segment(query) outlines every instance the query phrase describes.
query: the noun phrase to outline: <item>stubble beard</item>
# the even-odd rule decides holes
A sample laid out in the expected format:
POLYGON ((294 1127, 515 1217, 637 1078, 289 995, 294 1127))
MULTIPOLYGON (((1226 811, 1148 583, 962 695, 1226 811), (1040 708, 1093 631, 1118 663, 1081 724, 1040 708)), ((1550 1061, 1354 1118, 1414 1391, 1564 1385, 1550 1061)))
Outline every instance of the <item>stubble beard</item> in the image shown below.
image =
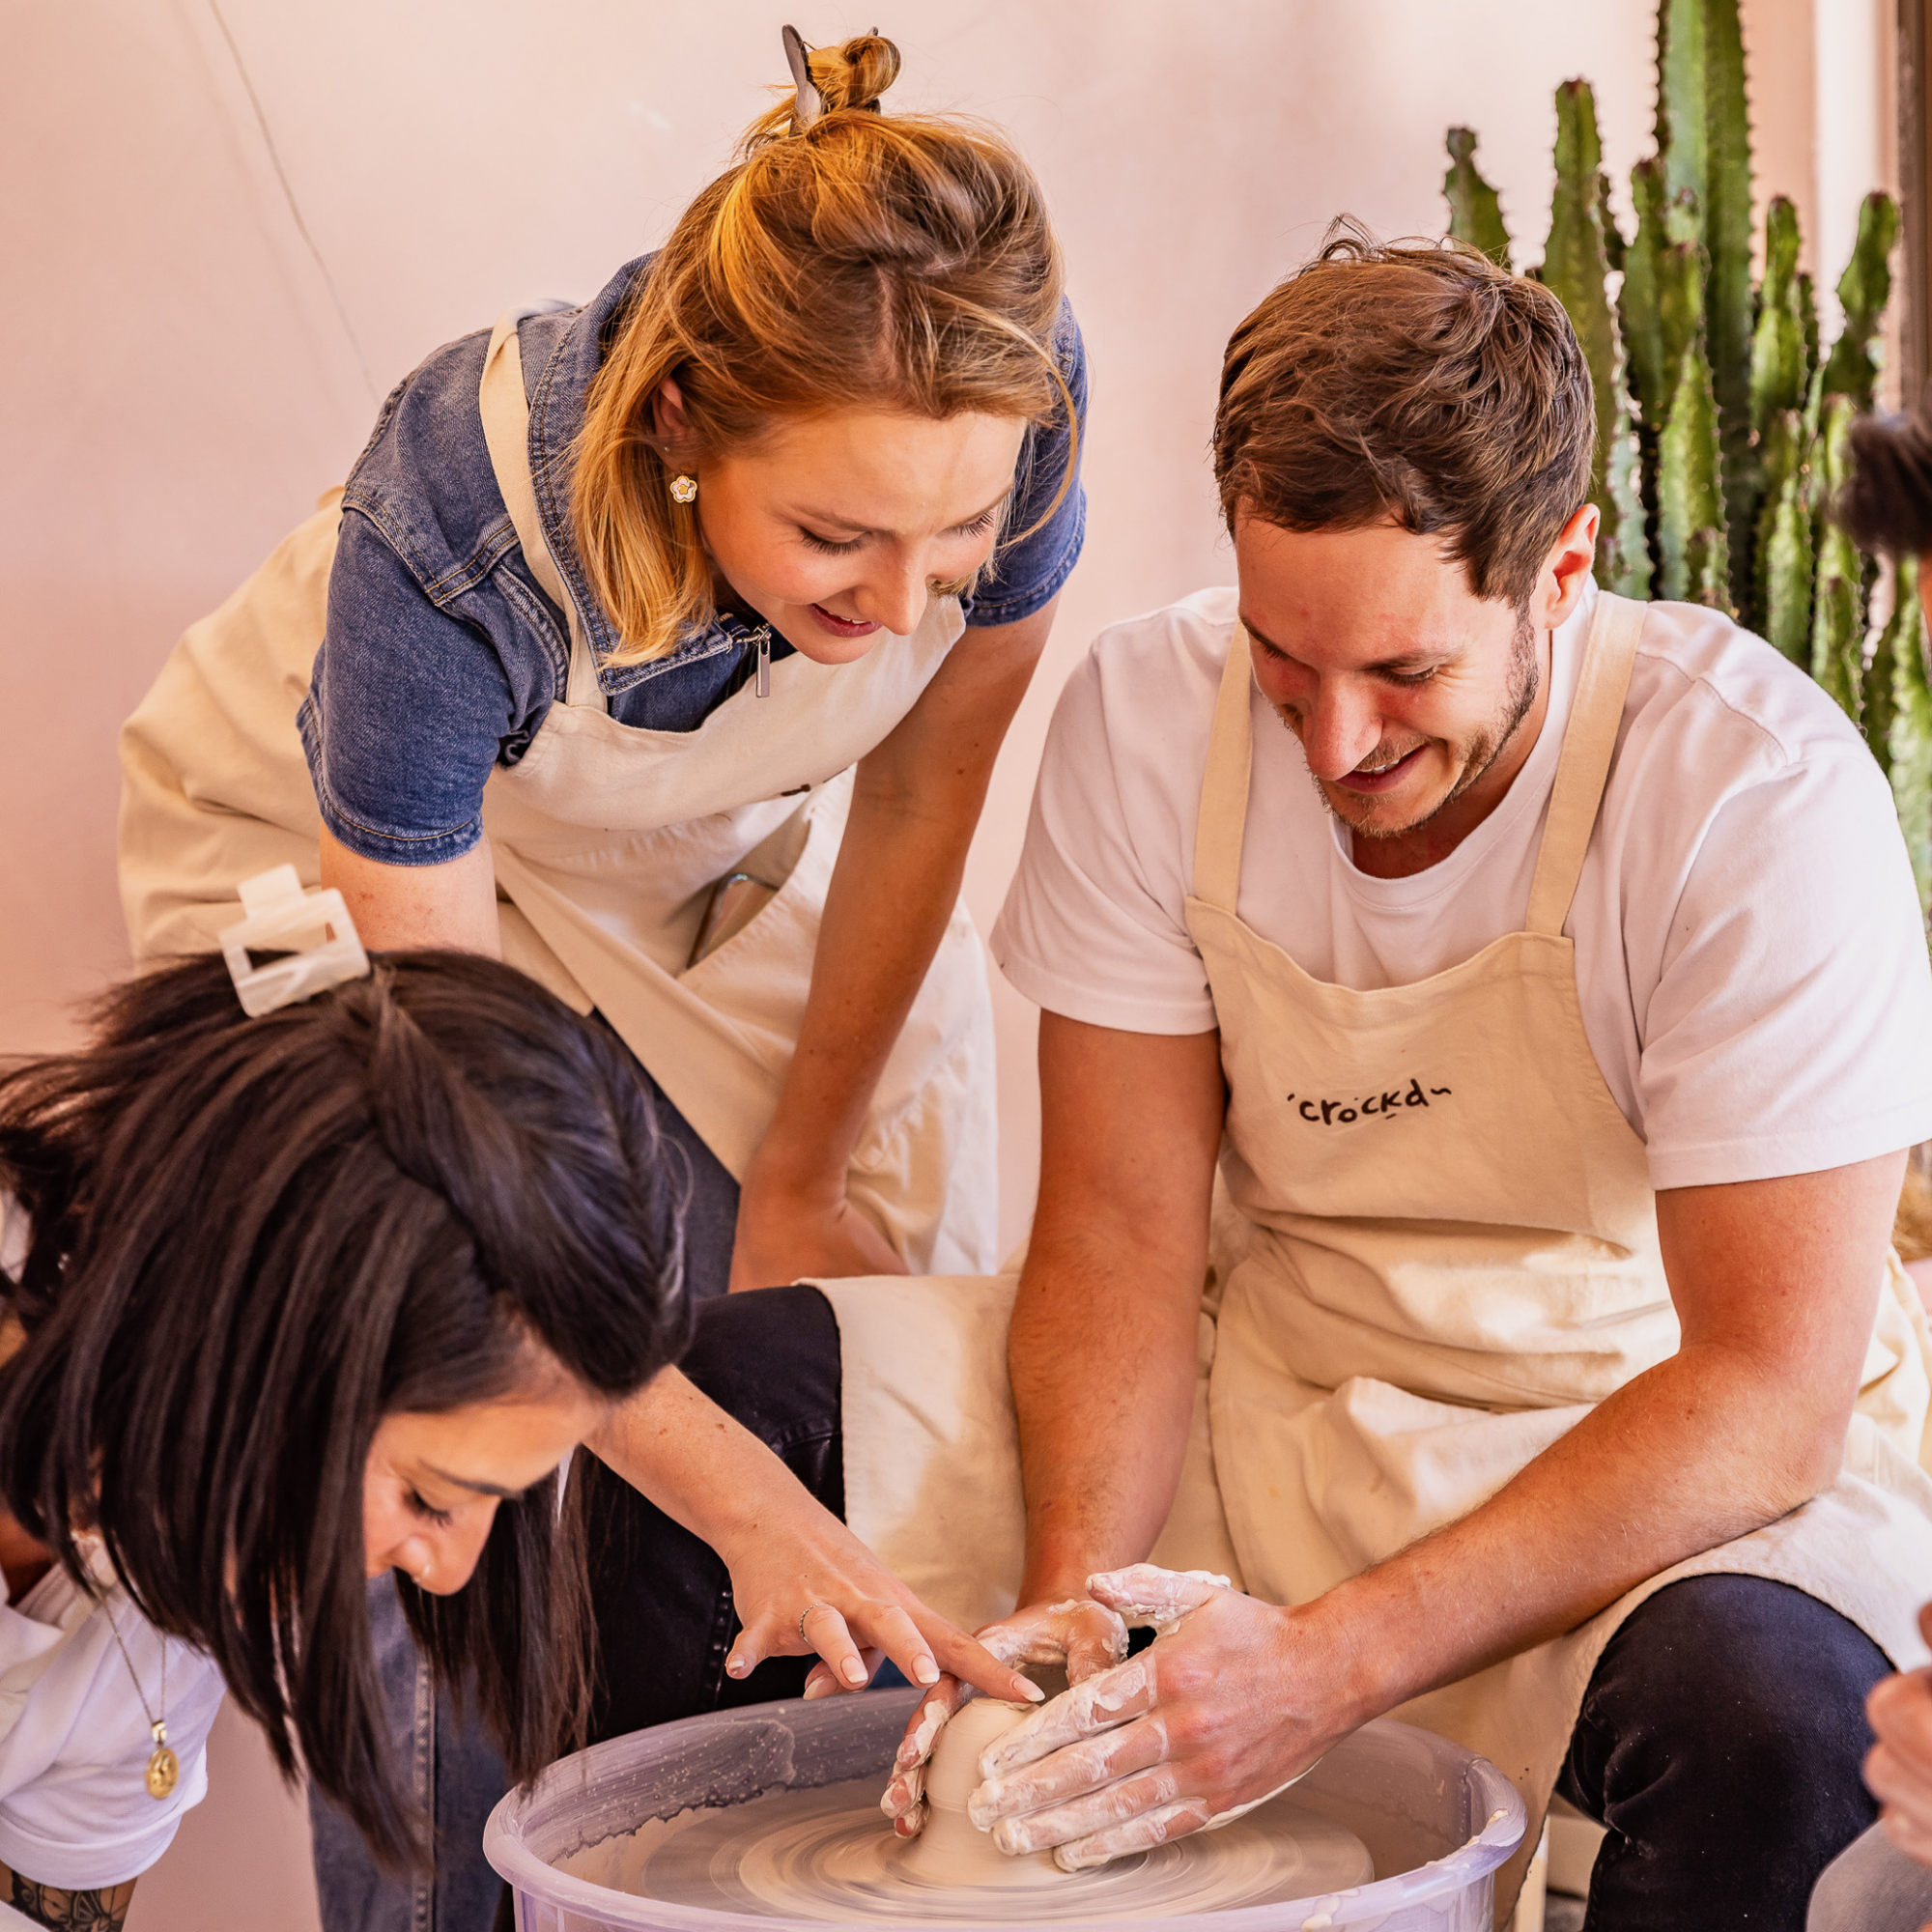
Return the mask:
POLYGON ((1526 616, 1521 616, 1513 637, 1505 699, 1492 720, 1461 747, 1461 773, 1446 794, 1422 815, 1402 825, 1360 824, 1337 810, 1321 781, 1309 775, 1327 811, 1352 833, 1377 841, 1397 839, 1422 829, 1482 780, 1507 749, 1540 696, 1540 673, 1535 630, 1526 616))

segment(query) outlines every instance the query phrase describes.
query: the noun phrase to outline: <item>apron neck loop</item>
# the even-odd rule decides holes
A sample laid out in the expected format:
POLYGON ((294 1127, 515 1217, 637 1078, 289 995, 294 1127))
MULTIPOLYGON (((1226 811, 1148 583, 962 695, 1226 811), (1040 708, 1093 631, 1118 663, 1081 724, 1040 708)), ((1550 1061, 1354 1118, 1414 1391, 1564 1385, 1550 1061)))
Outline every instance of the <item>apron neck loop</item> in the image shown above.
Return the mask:
MULTIPOLYGON (((1526 930, 1550 936, 1560 935, 1576 892, 1614 750, 1647 606, 1600 590, 1555 778, 1529 899, 1526 930)), ((1219 688, 1197 822, 1192 895, 1205 904, 1236 914, 1252 765, 1250 696, 1253 680, 1251 647, 1245 629, 1236 622, 1219 688)))
POLYGON ((1526 931, 1558 937, 1567 920, 1597 817, 1621 724, 1633 667, 1647 610, 1645 605, 1600 590, 1579 670, 1577 687, 1552 789, 1529 899, 1526 931))
POLYGON ((1236 623, 1218 695, 1197 820, 1192 887, 1196 899, 1232 914, 1236 913, 1252 764, 1250 696, 1253 680, 1251 645, 1243 625, 1236 623))
POLYGON ((576 603, 560 574, 546 538, 536 501, 529 454, 529 408, 521 360, 518 326, 524 317, 551 312, 563 304, 545 302, 508 309, 495 324, 479 386, 479 412, 495 477, 527 565, 548 598, 565 613, 570 633, 571 654, 565 698, 567 705, 607 708, 595 660, 576 603))

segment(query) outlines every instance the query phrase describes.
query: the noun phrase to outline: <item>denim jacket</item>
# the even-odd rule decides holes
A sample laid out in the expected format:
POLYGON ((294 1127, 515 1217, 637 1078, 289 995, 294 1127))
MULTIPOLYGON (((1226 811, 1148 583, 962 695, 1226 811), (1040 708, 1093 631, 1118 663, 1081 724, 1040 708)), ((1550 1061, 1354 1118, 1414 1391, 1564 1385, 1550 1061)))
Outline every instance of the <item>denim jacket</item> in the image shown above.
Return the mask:
MULTIPOLYGON (((481 331, 438 350, 390 395, 348 482, 328 592, 326 635, 298 721, 323 820, 340 843, 385 864, 433 865, 461 857, 480 838, 482 795, 492 768, 521 758, 568 681, 569 642, 565 617, 541 590, 524 559, 494 477, 476 400, 489 336, 481 331)), ((616 647, 618 637, 590 591, 572 537, 568 508, 571 453, 591 385, 629 292, 649 270, 649 256, 627 266, 584 307, 525 319, 518 338, 530 410, 534 493, 554 559, 582 610, 589 640, 601 658, 616 647)), ((1027 534, 997 554, 966 610, 969 627, 1011 623, 1043 608, 1069 576, 1083 545, 1085 505, 1078 473, 1052 518, 1031 530, 1065 477, 1073 438, 1064 421, 1028 431, 1009 526, 1027 534)), ((599 668, 611 714, 622 724, 661 730, 693 730, 744 681, 752 632, 725 612, 652 662, 599 668)), ((1085 350, 1070 309, 1064 306, 1056 345, 1083 427, 1086 411, 1085 350)), ((774 637, 773 658, 792 649, 774 637)))

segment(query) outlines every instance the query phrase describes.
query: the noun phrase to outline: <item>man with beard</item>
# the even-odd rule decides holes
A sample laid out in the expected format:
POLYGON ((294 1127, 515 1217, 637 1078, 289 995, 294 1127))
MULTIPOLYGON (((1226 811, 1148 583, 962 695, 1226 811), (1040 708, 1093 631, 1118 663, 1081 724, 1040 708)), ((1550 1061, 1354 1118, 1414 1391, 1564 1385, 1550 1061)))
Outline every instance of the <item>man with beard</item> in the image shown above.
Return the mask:
MULTIPOLYGON (((1927 1654, 1914 1617, 1932 1560, 1926 1319, 1888 1245, 1908 1146, 1932 1136, 1932 981, 1910 867, 1885 779, 1827 694, 1716 610, 1631 603, 1595 587, 1590 375, 1555 297, 1460 247, 1385 247, 1345 235, 1236 328, 1224 366, 1213 455, 1239 582, 1108 630, 1066 685, 1048 742, 1021 865, 992 945, 1010 981, 1040 1006, 1041 1195, 1020 1279, 831 1281, 707 1309, 685 1372, 787 1453, 801 1440, 838 1444, 820 1490, 903 1581, 1009 1662, 1065 1662, 1072 1685, 993 1746, 969 1808, 1002 1849, 1087 1866, 1221 1822, 1286 1786, 1357 1725, 1391 1713, 1484 1752, 1522 1792, 1530 1827, 1495 1895, 1504 1924, 1553 1790, 1609 1828, 1591 1887, 1593 1927, 1800 1927, 1816 1875, 1875 1815, 1859 1776, 1866 1690, 1927 1654), (1128 1657, 1127 1621, 1163 1626, 1151 1647, 1128 1657)), ((731 1606, 720 1575, 665 1607, 682 1532, 667 1519, 626 1523, 627 1568, 602 1592, 608 1658, 718 1654, 731 1606)), ((923 1762, 960 1691, 943 1679, 915 1715, 885 1800, 903 1835, 922 1829, 923 1762)), ((611 1696, 611 1728, 684 1713, 638 1673, 611 1696)), ((720 1667, 754 1695, 749 1636, 720 1667)))
MULTIPOLYGON (((1225 362, 1213 454, 1239 581, 1105 632, 1062 696, 994 955, 1042 1011, 1043 1180, 1008 1341, 1027 1526, 1014 1609, 981 1634, 996 1652, 1067 1660, 1074 1686, 997 1746, 972 1809, 1003 1848, 1087 1865, 1220 1821, 1284 1786, 1365 1719, 1393 1712, 1482 1750, 1523 1791, 1530 1835, 1498 1892, 1501 1924, 1553 1789, 1610 1828, 1593 1884, 1594 1926, 1800 1926, 1815 1875, 1875 1814, 1859 1777, 1864 1694, 1889 1668, 1925 1657, 1913 1618, 1932 1561, 1925 1319, 1888 1248, 1907 1147, 1932 1135, 1932 982, 1911 872, 1886 783, 1847 719, 1814 682, 1713 609, 1615 598, 1594 585, 1593 392, 1570 322, 1551 294, 1456 247, 1384 247, 1350 234, 1273 292, 1235 333, 1225 362), (1122 1617, 1173 1626, 1126 1662, 1122 1617)), ((845 1483, 855 1529, 921 1589, 935 1592, 960 1525, 931 1496, 984 1492, 995 1452, 921 1431, 854 1389, 948 1387, 1007 1312, 962 1287, 922 1351, 877 1287, 830 1285, 845 1354, 845 1483)), ((919 1830, 922 1771, 945 1690, 910 1734, 887 1806, 919 1830)))

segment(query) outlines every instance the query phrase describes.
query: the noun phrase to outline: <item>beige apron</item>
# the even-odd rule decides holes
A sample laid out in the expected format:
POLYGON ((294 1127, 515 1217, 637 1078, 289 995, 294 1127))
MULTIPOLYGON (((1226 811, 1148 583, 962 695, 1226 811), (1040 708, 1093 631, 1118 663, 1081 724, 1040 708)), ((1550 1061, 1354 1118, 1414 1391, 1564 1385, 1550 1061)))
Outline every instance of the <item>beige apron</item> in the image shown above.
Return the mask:
MULTIPOLYGON (((492 772, 482 809, 495 861, 504 956, 582 1010, 600 1009, 723 1163, 740 1177, 771 1120, 803 1015, 824 900, 852 798, 852 767, 908 713, 965 627, 956 599, 935 599, 910 638, 887 637, 853 664, 824 667, 797 653, 772 664, 768 697, 748 684, 690 733, 627 727, 610 716, 580 616, 546 547, 529 476, 528 414, 515 326, 526 309, 503 317, 493 335, 478 400, 497 480, 530 570, 571 620, 571 667, 564 701, 554 704, 522 761, 492 772), (749 925, 688 970, 685 966, 714 880, 748 863, 783 886, 749 925)), ((207 949, 232 915, 238 880, 285 861, 316 883, 320 820, 295 723, 322 639, 341 497, 335 491, 222 609, 188 631, 122 734, 121 885, 136 958, 207 949)), ((914 1270, 982 1269, 995 1265, 997 1171, 990 1003, 979 936, 959 905, 879 1081, 849 1168, 848 1188, 914 1270)))
MULTIPOLYGON (((1236 633, 1219 696, 1201 808, 1188 923, 1210 979, 1231 1096, 1212 1255, 1220 1306, 1210 1341, 1207 1440, 1198 1425, 1180 1495, 1154 1557, 1179 1567, 1211 1566, 1230 1544, 1244 1586, 1272 1602, 1301 1604, 1481 1504, 1607 1394, 1674 1351, 1679 1336, 1662 1267, 1644 1150, 1606 1090, 1584 1033, 1565 923, 1611 760, 1644 608, 1603 595, 1560 759, 1523 931, 1505 935, 1461 965, 1414 984, 1362 992, 1314 980, 1236 914, 1256 702, 1246 638, 1236 633)), ((1411 1703, 1398 1714, 1490 1756, 1521 1789, 1532 1822, 1521 1852, 1498 1878, 1497 1916, 1508 1917, 1594 1663, 1616 1626, 1643 1598, 1677 1577, 1723 1570, 1773 1577, 1808 1591, 1858 1623, 1900 1664, 1923 1658, 1914 1612, 1932 1588, 1932 1484, 1919 1468, 1928 1406, 1926 1319, 1895 1263, 1888 1271, 1840 1477, 1827 1492, 1771 1525, 1661 1574, 1570 1634, 1411 1703)), ((920 1536, 907 1498, 957 1492, 1017 1507, 1010 1398, 997 1383, 1004 1327, 991 1287, 944 1286, 918 1298, 934 1332, 916 1354, 960 1414, 1002 1411, 987 1431, 993 1452, 905 1432, 906 1409, 877 1393, 895 1372, 876 1345, 890 1322, 913 1323, 913 1302, 888 1313, 877 1283, 828 1284, 847 1349, 847 1495, 890 1514, 853 1526, 914 1572, 944 1573, 943 1549, 920 1536)), ((990 1596, 1017 1588, 1018 1533, 983 1530, 980 1546, 1007 1562, 990 1596)))

